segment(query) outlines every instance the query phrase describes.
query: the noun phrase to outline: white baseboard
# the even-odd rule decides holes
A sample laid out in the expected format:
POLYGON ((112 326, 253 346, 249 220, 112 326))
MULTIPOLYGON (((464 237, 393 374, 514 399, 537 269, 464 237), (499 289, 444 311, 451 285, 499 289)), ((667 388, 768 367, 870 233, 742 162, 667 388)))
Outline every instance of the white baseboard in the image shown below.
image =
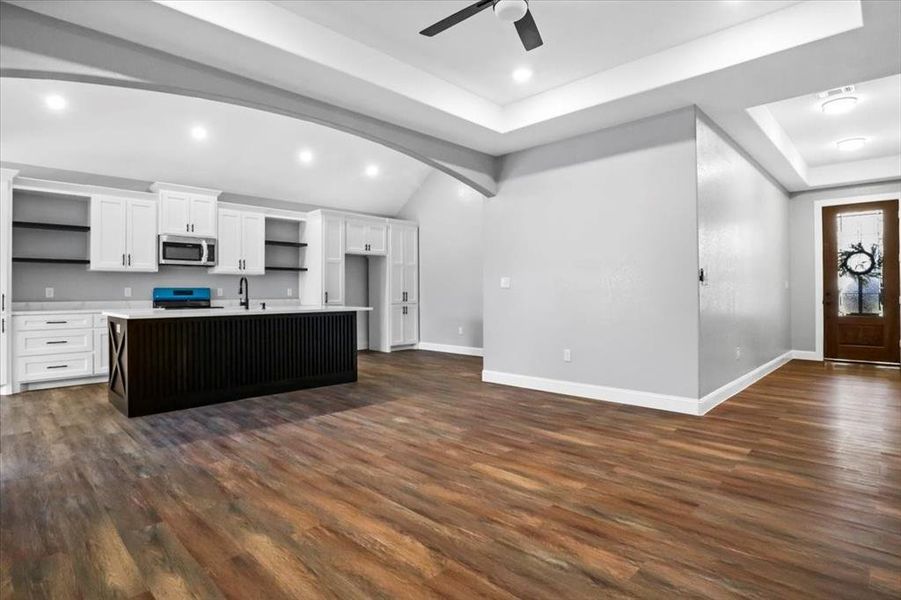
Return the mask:
POLYGON ((700 399, 695 398, 663 394, 552 379, 496 371, 482 370, 482 380, 489 383, 494 383, 579 397, 693 415, 702 415, 780 367, 793 358, 793 352, 789 351, 725 385, 700 399))
POLYGON ((488 370, 482 370, 482 381, 585 398, 638 406, 694 415, 698 414, 698 399, 694 398, 602 386, 488 370))
POLYGON ((713 408, 751 385, 790 361, 794 356, 794 351, 789 351, 779 356, 717 389, 700 399, 698 414, 704 415, 713 408))
POLYGON ((72 379, 48 381, 43 382, 21 383, 21 391, 30 391, 66 387, 107 382, 108 380, 108 375, 101 375, 72 379))
POLYGON ((421 342, 417 345, 417 349, 423 350, 473 356, 483 356, 483 348, 479 347, 473 347, 431 343, 425 342, 421 342))
POLYGON ((823 357, 814 351, 792 350, 792 358, 798 360, 821 361, 823 360, 823 357))

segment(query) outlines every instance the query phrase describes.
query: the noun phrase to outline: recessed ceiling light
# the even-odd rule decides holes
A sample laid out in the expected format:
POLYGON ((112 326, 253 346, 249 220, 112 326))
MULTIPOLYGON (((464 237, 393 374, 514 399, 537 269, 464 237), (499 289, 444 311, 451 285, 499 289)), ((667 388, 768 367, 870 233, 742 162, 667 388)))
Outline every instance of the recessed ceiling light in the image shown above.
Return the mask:
POLYGON ((849 152, 858 150, 864 147, 868 139, 861 137, 857 137, 855 138, 850 138, 838 141, 836 145, 839 150, 849 152))
POLYGON ((512 74, 513 80, 518 83, 526 83, 532 78, 533 74, 532 70, 526 67, 521 67, 514 70, 512 74))
POLYGON ((208 136, 208 131, 202 126, 198 125, 193 127, 190 131, 192 138, 199 141, 205 140, 208 136))
POLYGON ((62 96, 57 94, 52 94, 45 97, 45 105, 51 110, 55 111, 59 111, 63 110, 67 107, 67 103, 66 99, 62 96))
POLYGON ((313 160, 314 156, 311 150, 305 149, 299 152, 298 157, 299 161, 303 164, 310 164, 313 160))
POLYGON ((380 172, 379 166, 374 164, 369 164, 365 169, 365 174, 369 177, 373 178, 378 176, 380 172))
POLYGON ((821 109, 824 114, 830 115, 834 115, 846 113, 852 110, 856 106, 858 99, 853 96, 845 96, 847 97, 836 98, 825 102, 821 105, 821 109))

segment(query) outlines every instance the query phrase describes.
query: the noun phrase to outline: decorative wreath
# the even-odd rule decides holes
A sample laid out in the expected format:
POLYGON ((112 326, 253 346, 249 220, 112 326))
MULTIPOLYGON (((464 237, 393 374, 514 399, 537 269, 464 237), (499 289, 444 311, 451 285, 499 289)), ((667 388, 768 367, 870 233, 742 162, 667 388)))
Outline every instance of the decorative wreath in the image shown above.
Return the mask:
POLYGON ((838 268, 840 276, 850 276, 857 277, 864 285, 871 278, 880 277, 883 264, 883 260, 876 243, 868 250, 863 247, 862 243, 858 242, 839 252, 838 268))

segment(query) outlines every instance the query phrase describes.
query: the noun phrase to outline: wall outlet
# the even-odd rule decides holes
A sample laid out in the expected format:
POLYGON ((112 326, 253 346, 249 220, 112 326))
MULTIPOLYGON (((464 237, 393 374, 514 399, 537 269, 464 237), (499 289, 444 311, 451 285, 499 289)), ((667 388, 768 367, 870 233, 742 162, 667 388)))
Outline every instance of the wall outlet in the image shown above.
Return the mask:
POLYGON ((124 297, 130 298, 131 296, 132 298, 132 288, 130 287, 124 287, 124 297))
POLYGON ((54 296, 54 288, 52 287, 48 287, 46 288, 45 289, 45 298, 53 298, 54 296))
POLYGON ((461 326, 457 328, 457 334, 461 336, 463 335, 463 327, 461 326))
POLYGON ((292 297, 293 293, 293 289, 291 288, 287 288, 287 295, 288 297, 292 297))
POLYGON ((563 361, 566 362, 571 362, 571 350, 569 349, 564 349, 563 352, 563 361))
POLYGON ((216 293, 217 293, 217 297, 222 297, 223 295, 223 289, 221 288, 217 288, 216 293))
POLYGON ((735 360, 740 360, 741 356, 742 350, 740 346, 737 346, 735 350, 735 360))
POLYGON ((504 289, 509 289, 511 286, 511 278, 507 276, 500 278, 500 287, 504 289))

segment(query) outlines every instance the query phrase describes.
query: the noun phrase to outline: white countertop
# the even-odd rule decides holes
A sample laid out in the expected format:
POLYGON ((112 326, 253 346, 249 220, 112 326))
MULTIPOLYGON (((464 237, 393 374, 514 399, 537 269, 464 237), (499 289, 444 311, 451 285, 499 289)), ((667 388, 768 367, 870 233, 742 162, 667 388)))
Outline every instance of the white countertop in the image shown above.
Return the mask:
POLYGON ((370 307, 352 306, 275 306, 262 309, 257 305, 248 310, 243 308, 230 306, 225 308, 197 309, 117 309, 101 311, 103 314, 110 317, 126 319, 156 319, 187 318, 252 315, 342 312, 364 312, 374 310, 370 307))

